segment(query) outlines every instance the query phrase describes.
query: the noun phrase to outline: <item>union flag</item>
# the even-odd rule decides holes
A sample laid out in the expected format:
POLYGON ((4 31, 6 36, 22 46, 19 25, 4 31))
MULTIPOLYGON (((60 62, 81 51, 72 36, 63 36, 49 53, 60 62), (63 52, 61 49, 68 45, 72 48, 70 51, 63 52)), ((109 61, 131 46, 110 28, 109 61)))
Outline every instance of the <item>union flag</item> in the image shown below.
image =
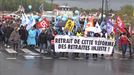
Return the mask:
POLYGON ((39 29, 44 28, 48 28, 50 25, 49 21, 47 20, 49 19, 44 18, 42 21, 37 23, 37 26, 39 29))

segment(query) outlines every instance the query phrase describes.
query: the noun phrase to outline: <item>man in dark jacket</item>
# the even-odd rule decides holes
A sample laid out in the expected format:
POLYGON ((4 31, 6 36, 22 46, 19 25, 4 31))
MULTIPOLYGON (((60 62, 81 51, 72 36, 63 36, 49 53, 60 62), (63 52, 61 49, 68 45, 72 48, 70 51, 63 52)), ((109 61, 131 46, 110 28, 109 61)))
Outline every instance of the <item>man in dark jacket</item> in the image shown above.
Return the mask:
POLYGON ((9 47, 8 44, 9 44, 8 40, 9 40, 10 35, 14 29, 10 26, 8 25, 6 25, 8 26, 3 29, 4 35, 5 40, 4 40, 5 42, 5 46, 9 47))
POLYGON ((46 30, 42 30, 42 31, 39 36, 38 41, 40 45, 40 52, 41 54, 43 49, 44 50, 44 54, 47 46, 47 37, 46 30))
POLYGON ((27 36, 28 34, 26 28, 23 26, 21 26, 19 32, 20 37, 21 41, 21 48, 25 47, 23 46, 26 45, 27 36))

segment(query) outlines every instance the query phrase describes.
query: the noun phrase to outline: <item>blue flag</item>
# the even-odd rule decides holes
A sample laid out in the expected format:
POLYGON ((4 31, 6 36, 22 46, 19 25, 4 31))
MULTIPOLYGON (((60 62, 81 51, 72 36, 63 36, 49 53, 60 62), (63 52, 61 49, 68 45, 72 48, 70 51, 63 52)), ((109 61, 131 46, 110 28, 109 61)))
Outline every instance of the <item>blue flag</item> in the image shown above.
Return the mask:
POLYGON ((22 26, 26 26, 29 22, 29 20, 28 16, 24 13, 25 14, 22 14, 21 20, 21 24, 22 26))
POLYGON ((27 25, 26 29, 28 30, 36 24, 35 20, 32 15, 31 17, 30 15, 29 19, 29 23, 27 25))
POLYGON ((85 30, 87 25, 87 19, 85 19, 84 24, 83 30, 85 30))
POLYGON ((114 25, 110 19, 108 19, 107 22, 107 33, 110 34, 113 30, 113 25, 114 25))

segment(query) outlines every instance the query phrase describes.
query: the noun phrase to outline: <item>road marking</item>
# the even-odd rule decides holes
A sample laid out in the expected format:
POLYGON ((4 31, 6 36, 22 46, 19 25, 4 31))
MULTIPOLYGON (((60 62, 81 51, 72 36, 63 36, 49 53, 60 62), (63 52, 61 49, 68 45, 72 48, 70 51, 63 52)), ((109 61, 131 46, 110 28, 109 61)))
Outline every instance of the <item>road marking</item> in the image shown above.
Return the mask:
POLYGON ((28 54, 35 55, 40 55, 37 53, 35 53, 27 49, 21 49, 22 51, 28 54))
POLYGON ((54 59, 51 57, 43 57, 43 59, 48 60, 54 59))
POLYGON ((68 59, 69 58, 63 57, 59 57, 59 59, 64 60, 68 59))
POLYGON ((78 60, 83 60, 85 58, 74 58, 78 60))
POLYGON ((5 58, 8 60, 16 60, 18 58, 5 58))
POLYGON ((36 56, 27 55, 23 56, 26 58, 24 59, 34 59, 35 57, 36 56))
MULTIPOLYGON (((40 49, 34 49, 38 52, 40 52, 40 49)), ((43 49, 41 53, 45 53, 43 51, 43 49)))
POLYGON ((11 49, 4 49, 9 53, 17 53, 15 50, 11 49))

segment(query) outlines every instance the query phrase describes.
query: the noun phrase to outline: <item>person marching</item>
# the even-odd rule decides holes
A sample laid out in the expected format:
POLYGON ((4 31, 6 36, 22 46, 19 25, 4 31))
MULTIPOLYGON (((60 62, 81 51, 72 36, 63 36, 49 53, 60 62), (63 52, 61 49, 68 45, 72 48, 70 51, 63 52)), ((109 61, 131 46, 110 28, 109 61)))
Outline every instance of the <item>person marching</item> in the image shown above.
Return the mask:
POLYGON ((120 41, 119 39, 120 43, 120 44, 122 52, 122 57, 125 58, 125 56, 128 46, 130 43, 130 42, 126 34, 127 33, 122 33, 121 37, 120 35, 120 41))
POLYGON ((40 47, 40 52, 41 54, 43 49, 44 52, 44 54, 47 48, 47 36, 46 31, 47 30, 43 29, 39 36, 38 40, 40 47))
POLYGON ((32 49, 35 47, 36 43, 36 32, 35 27, 32 27, 29 31, 28 29, 28 34, 27 43, 31 50, 32 49))
POLYGON ((9 40, 13 45, 13 49, 17 51, 18 51, 19 47, 20 39, 19 31, 18 27, 15 27, 14 31, 11 33, 9 40))

